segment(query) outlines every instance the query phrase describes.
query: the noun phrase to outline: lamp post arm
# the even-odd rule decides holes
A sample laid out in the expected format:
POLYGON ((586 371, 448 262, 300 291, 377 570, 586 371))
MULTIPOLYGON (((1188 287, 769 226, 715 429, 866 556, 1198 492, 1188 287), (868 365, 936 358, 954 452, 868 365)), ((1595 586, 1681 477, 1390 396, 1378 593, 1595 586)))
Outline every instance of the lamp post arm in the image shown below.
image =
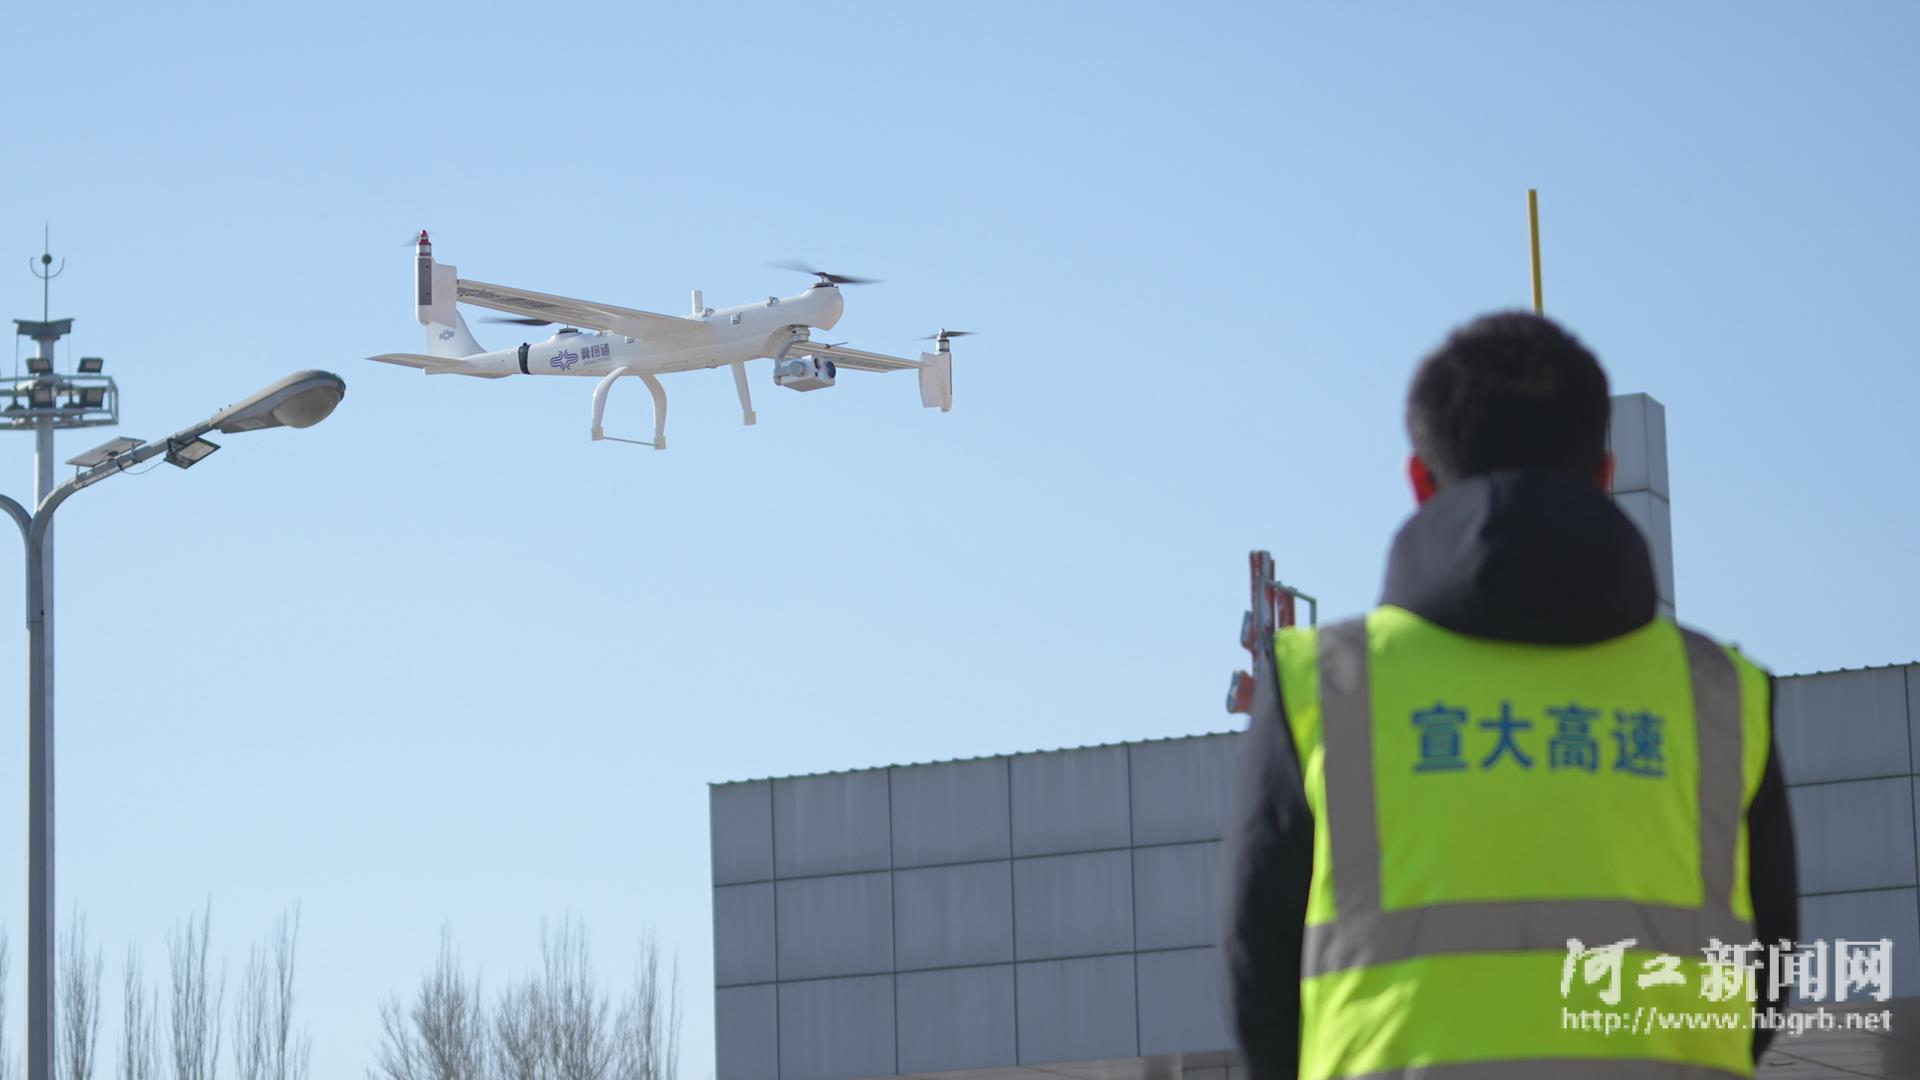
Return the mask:
POLYGON ((75 492, 178 447, 183 447, 211 431, 234 433, 276 426, 306 427, 327 417, 344 394, 344 382, 335 374, 310 369, 289 375, 256 394, 156 443, 146 443, 85 470, 47 494, 29 520, 18 505, 2 506, 21 525, 30 549, 43 542, 54 511, 75 492), (293 416, 282 416, 281 409, 292 410, 293 416), (316 394, 325 399, 330 392, 330 399, 315 403, 316 394))
POLYGON ((17 501, 5 495, 0 495, 0 510, 4 510, 8 516, 12 518, 21 531, 24 540, 28 536, 32 520, 30 513, 17 501))
MULTIPOLYGON (((34 543, 33 534, 33 517, 19 502, 8 496, 0 495, 0 510, 4 510, 20 529, 24 542, 29 549, 29 556, 34 543)), ((30 577, 35 563, 30 557, 29 562, 30 577)), ((32 590, 31 582, 27 589, 32 590)))
MULTIPOLYGON (((21 523, 29 546, 37 544, 50 526, 53 513, 68 498, 78 491, 166 453, 173 446, 188 443, 213 429, 213 424, 209 422, 192 426, 156 443, 146 443, 97 466, 84 470, 49 493, 39 506, 29 523, 21 523)), ((16 504, 11 508, 0 505, 11 513, 19 509, 16 504)), ((20 511, 15 520, 21 521, 25 511, 20 511)))

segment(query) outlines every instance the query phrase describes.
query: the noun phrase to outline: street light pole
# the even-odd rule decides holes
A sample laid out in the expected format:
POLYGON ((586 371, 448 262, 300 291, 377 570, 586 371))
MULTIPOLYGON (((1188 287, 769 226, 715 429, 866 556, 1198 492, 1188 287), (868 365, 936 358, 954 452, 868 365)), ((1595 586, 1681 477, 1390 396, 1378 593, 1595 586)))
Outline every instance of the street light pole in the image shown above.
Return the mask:
MULTIPOLYGON (((54 1019, 50 986, 54 965, 55 859, 54 734, 50 721, 52 714, 53 629, 52 622, 53 551, 51 530, 47 527, 36 542, 29 542, 26 580, 29 684, 28 751, 28 881, 26 975, 29 985, 26 1042, 29 1076, 51 1080, 50 1064, 44 1077, 33 1071, 33 1061, 50 1062, 54 1041, 54 1019), (36 992, 43 984, 49 987, 46 993, 36 992)), ((56 343, 71 326, 71 320, 43 321, 21 324, 19 330, 35 340, 35 379, 29 384, 27 412, 34 432, 36 477, 35 506, 45 502, 54 490, 54 433, 61 418, 57 395, 48 395, 43 405, 32 392, 52 372, 56 343)), ((26 536, 30 523, 14 500, 0 496, 26 536)))
POLYGON ((168 462, 186 469, 219 447, 201 437, 211 432, 237 433, 273 427, 307 427, 326 418, 345 394, 344 380, 328 372, 309 370, 290 375, 203 421, 154 444, 127 438, 115 439, 68 461, 80 470, 65 483, 54 486, 53 432, 57 429, 117 423, 117 388, 101 372, 99 358, 82 358, 79 375, 54 374, 54 344, 71 329, 71 320, 38 321, 15 320, 21 335, 34 338, 39 348, 29 366, 32 379, 12 385, 12 404, 0 411, 0 428, 31 428, 35 432, 37 484, 33 511, 0 494, 0 509, 20 528, 25 548, 25 583, 28 648, 28 904, 26 1080, 52 1080, 55 1041, 54 988, 54 589, 52 527, 54 511, 77 491, 163 454, 168 462))
MULTIPOLYGON (((54 578, 51 515, 31 521, 23 533, 26 543, 29 729, 29 890, 27 974, 48 987, 46 994, 28 993, 28 1062, 38 1058, 47 1062, 45 1080, 53 1080, 51 1063, 55 1036, 53 1001, 55 890, 55 750, 53 725, 53 592, 54 578), (42 1043, 39 1055, 34 1054, 34 1041, 42 1043)), ((46 503, 54 491, 54 417, 35 416, 36 474, 36 507, 46 503)), ((52 361, 52 340, 42 338, 41 355, 52 361)))
MULTIPOLYGON (((28 552, 29 710, 28 735, 28 896, 26 970, 28 993, 26 1044, 29 1076, 50 1080, 50 1064, 45 1075, 34 1071, 34 1062, 50 1062, 54 1044, 54 1018, 51 993, 54 959, 54 770, 52 618, 53 552, 51 531, 47 528, 28 552)), ((0 410, 0 429, 32 429, 35 443, 35 507, 45 502, 55 491, 54 431, 66 428, 113 425, 118 422, 118 395, 112 379, 101 374, 103 360, 83 357, 76 374, 62 375, 54 371, 57 342, 71 331, 72 319, 50 319, 50 282, 65 269, 64 259, 56 268, 50 251, 43 250, 30 269, 44 283, 42 320, 15 320, 18 334, 35 342, 25 381, 16 372, 4 410, 0 410)), ((31 515, 9 498, 2 508, 22 526, 23 536, 30 532, 31 515)))

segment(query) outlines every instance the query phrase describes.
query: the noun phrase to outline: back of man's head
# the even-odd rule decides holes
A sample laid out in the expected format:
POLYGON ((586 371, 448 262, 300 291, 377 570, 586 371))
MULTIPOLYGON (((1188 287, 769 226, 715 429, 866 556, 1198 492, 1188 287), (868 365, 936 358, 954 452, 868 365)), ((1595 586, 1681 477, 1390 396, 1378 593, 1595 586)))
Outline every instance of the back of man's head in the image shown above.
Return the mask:
POLYGON ((1459 328, 1420 364, 1410 388, 1406 419, 1415 457, 1422 462, 1436 487, 1498 469, 1527 468, 1563 471, 1603 483, 1607 468, 1606 439, 1610 404, 1607 378, 1594 355, 1580 341, 1549 319, 1529 313, 1510 312, 1485 315, 1459 328))

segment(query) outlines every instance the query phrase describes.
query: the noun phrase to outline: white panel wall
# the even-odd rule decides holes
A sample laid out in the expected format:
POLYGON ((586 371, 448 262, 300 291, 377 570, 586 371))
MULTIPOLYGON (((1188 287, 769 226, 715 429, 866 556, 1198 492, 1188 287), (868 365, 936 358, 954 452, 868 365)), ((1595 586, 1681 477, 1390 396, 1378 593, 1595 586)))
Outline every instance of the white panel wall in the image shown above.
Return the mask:
POLYGON ((1123 849, 1114 851, 1021 859, 1014 864, 1016 956, 1022 960, 1132 952, 1134 936, 1131 851, 1123 849))
POLYGON ((1016 857, 1117 848, 1130 845, 1128 755, 1124 745, 1018 756, 1011 761, 1012 850, 1016 857))
POLYGON ((1790 786, 1911 774, 1915 771, 1910 746, 1913 735, 1909 719, 1908 672, 1898 667, 1792 677, 1776 681, 1776 737, 1790 786))
POLYGON ((1065 1062, 1134 1057, 1138 1052, 1137 1011, 1134 958, 1130 956, 1104 956, 1020 964, 1017 969, 1018 1049, 1021 1064, 1065 1062))
POLYGON ((991 1067, 1016 1060, 1014 969, 1011 965, 904 973, 898 976, 899 1067, 902 1072, 940 1072, 991 1067))
POLYGON ((1612 492, 1622 511, 1638 525, 1647 540, 1652 558, 1661 612, 1671 618, 1676 612, 1669 484, 1664 406, 1646 394, 1615 395, 1612 399, 1608 443, 1616 463, 1612 492))
POLYGON ((1006 860, 950 866, 901 870, 894 873, 894 892, 897 956, 901 970, 911 970, 1009 962, 1014 958, 1012 866, 1006 860))
POLYGON ((783 1080, 838 1080, 842 1078, 890 1076, 896 1069, 894 976, 878 976, 783 982, 777 987, 780 1025, 779 1077, 783 1080))
POLYGON ((773 781, 774 863, 781 878, 890 868, 889 777, 885 769, 773 781))

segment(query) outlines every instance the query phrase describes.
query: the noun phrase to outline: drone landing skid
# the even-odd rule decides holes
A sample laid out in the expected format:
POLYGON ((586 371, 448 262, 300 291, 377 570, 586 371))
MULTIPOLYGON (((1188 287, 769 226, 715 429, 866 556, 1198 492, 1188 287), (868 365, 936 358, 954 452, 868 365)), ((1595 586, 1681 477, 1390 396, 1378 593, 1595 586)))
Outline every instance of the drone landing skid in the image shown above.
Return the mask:
POLYGON ((665 432, 667 405, 664 389, 656 377, 646 372, 634 372, 628 367, 624 366, 614 370, 600 380, 593 392, 593 407, 591 437, 593 441, 611 441, 651 447, 663 451, 666 447, 665 432), (655 438, 648 441, 605 435, 602 423, 607 399, 615 380, 630 374, 641 380, 647 387, 653 400, 655 412, 655 438))
POLYGON ((730 366, 743 415, 743 425, 752 427, 756 422, 756 414, 752 407, 751 398, 744 363, 735 361, 730 366))

